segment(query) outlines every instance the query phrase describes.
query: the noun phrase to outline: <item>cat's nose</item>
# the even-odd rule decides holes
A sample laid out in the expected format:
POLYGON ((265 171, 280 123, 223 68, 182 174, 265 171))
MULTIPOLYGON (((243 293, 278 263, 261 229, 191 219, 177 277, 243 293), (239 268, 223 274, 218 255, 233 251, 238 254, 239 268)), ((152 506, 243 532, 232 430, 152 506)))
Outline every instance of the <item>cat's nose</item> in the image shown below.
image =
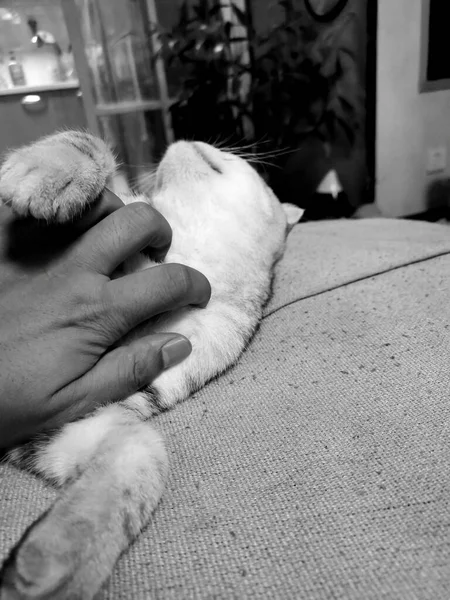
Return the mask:
POLYGON ((204 143, 200 142, 177 141, 169 146, 160 164, 158 171, 158 179, 162 185, 166 178, 172 182, 181 181, 186 181, 190 179, 196 179, 210 176, 215 173, 221 174, 222 170, 218 161, 214 154, 215 149, 204 143))
POLYGON ((213 148, 205 143, 199 142, 192 142, 194 149, 201 158, 210 166, 212 170, 220 174, 222 173, 222 170, 215 159, 215 157, 211 156, 213 148))

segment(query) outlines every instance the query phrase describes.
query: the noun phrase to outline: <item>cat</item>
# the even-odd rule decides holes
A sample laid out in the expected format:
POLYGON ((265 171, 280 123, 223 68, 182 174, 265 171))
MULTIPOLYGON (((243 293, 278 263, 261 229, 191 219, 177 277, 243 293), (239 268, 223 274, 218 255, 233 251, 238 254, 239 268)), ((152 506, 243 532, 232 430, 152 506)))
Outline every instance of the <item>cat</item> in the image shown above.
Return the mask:
MULTIPOLYGON (((251 338, 261 319, 263 307, 269 296, 274 265, 283 254, 287 232, 301 218, 301 208, 281 204, 253 167, 241 157, 201 142, 178 141, 169 146, 157 169, 154 189, 150 197, 122 190, 120 197, 125 204, 136 201, 148 202, 165 216, 174 231, 172 244, 164 262, 185 263, 207 275, 212 287, 211 301, 205 309, 185 308, 144 323, 131 335, 142 336, 155 332, 178 332, 189 338, 193 347, 191 355, 183 362, 159 375, 150 386, 117 403, 101 407, 83 419, 67 424, 47 440, 38 439, 9 450, 9 460, 38 474, 62 489, 61 494, 47 513, 27 530, 3 566, 0 576, 0 599, 41 599, 66 598, 88 600, 94 597, 109 577, 117 560, 145 527, 161 497, 168 471, 168 460, 162 437, 152 426, 151 417, 185 399, 236 362, 251 338)), ((116 163, 112 152, 104 141, 80 130, 54 134, 10 153, 0 170, 0 199, 19 215, 59 222, 74 220, 108 186, 113 186, 116 163)), ((126 273, 155 266, 149 258, 139 253, 123 266, 126 273)))

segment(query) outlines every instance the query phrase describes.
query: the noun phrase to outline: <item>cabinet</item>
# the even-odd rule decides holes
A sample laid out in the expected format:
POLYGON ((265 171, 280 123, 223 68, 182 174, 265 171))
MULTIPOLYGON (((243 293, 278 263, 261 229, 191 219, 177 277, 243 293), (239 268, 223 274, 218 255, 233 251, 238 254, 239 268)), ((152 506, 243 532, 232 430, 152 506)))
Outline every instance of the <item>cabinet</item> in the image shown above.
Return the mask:
POLYGON ((152 32, 158 21, 157 6, 153 0, 0 0, 0 152, 7 147, 20 145, 61 128, 86 128, 107 140, 116 152, 129 179, 137 180, 142 170, 146 170, 159 159, 165 147, 172 139, 169 110, 171 105, 163 61, 158 58, 157 38, 152 32), (25 72, 26 86, 18 88, 13 86, 10 78, 8 89, 2 89, 2 71, 5 79, 12 52, 14 59, 22 65, 25 72), (44 72, 47 79, 40 85, 44 72))
POLYGON ((82 128, 88 125, 79 85, 70 50, 70 43, 61 5, 53 0, 0 0, 0 153, 3 154, 7 149, 23 145, 63 127, 82 128))
POLYGON ((86 128, 87 124, 84 108, 78 86, 72 88, 49 90, 36 90, 32 93, 18 93, 0 95, 0 153, 2 154, 8 149, 29 143, 44 135, 48 135, 58 129, 65 128, 86 128))

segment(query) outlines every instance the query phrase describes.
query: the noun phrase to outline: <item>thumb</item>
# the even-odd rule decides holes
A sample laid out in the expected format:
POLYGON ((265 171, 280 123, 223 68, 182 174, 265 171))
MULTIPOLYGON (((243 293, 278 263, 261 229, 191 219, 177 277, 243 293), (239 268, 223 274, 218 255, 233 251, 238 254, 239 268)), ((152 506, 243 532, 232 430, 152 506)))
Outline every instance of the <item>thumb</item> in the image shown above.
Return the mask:
POLYGON ((65 404, 67 408, 60 409, 59 421, 63 417, 65 422, 84 415, 100 405, 124 399, 141 388, 150 383, 163 371, 179 363, 190 355, 192 348, 190 341, 183 336, 173 333, 155 334, 134 341, 128 345, 118 347, 104 355, 92 369, 80 378, 61 390, 58 394, 59 398, 53 397, 52 402, 65 404))

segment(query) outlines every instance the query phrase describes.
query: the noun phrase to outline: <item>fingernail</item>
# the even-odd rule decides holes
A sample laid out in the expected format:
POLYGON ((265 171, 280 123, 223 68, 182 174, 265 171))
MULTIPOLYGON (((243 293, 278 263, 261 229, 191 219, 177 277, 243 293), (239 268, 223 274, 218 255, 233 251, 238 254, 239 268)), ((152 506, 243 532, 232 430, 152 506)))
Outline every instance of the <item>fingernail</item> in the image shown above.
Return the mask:
POLYGON ((192 348, 191 342, 184 338, 174 338, 168 342, 162 347, 161 352, 162 360, 164 369, 169 368, 179 363, 190 355, 192 348))

